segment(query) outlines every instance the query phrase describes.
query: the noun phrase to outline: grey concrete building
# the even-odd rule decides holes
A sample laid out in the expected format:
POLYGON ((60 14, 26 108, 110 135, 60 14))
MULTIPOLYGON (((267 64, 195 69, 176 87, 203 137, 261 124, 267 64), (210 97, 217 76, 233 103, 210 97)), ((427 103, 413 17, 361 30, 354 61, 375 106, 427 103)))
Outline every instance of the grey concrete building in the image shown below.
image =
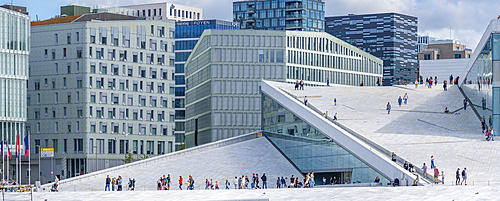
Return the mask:
MULTIPOLYGON (((175 25, 173 20, 142 20, 98 21, 93 18, 91 13, 88 21, 46 25, 39 23, 31 29, 33 57, 30 58, 30 76, 28 94, 28 121, 27 128, 31 130, 34 146, 54 148, 55 156, 53 164, 48 160, 41 160, 42 183, 54 179, 50 175, 51 165, 55 175, 64 178, 72 177, 121 164, 126 153, 131 152, 134 157, 160 155, 174 151, 174 83, 173 79, 174 69, 174 53, 173 49, 175 25)), ((38 149, 31 152, 38 155, 38 149)))
POLYGON ((357 86, 362 82, 367 86, 373 86, 382 79, 382 60, 324 32, 241 30, 206 30, 202 35, 185 64, 186 94, 185 138, 187 147, 195 146, 251 132, 261 128, 261 110, 260 81, 263 79, 290 83, 294 83, 298 80, 304 80, 306 85, 328 85, 326 83, 357 86))
MULTIPOLYGON (((3 8, 0 8, 0 133, 2 136, 1 142, 7 143, 1 146, 6 150, 2 153, 7 155, 7 150, 4 146, 9 146, 12 151, 12 158, 7 156, 2 159, 2 168, 5 168, 5 175, 2 171, 2 178, 9 179, 19 180, 19 169, 16 170, 14 152, 15 148, 16 136, 21 136, 18 138, 23 139, 26 133, 25 128, 25 124, 27 119, 26 112, 27 108, 26 105, 27 101, 26 96, 26 83, 28 79, 28 65, 30 50, 30 17, 16 9, 12 10, 3 8)), ((24 153, 24 143, 21 143, 21 153, 24 153)), ((26 172, 27 166, 22 168, 26 172)))

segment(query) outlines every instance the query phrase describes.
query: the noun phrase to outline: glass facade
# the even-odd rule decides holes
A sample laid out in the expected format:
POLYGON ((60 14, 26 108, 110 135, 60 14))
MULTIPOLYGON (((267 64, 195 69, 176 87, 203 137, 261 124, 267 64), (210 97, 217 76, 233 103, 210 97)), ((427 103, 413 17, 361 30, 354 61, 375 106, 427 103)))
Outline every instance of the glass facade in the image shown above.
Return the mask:
POLYGON ((181 144, 185 142, 185 132, 184 128, 185 114, 184 97, 185 99, 185 72, 184 65, 198 41, 204 30, 209 29, 239 29, 239 24, 235 22, 224 21, 220 20, 202 20, 198 21, 182 21, 176 22, 175 35, 176 42, 175 43, 175 71, 174 75, 175 83, 175 100, 176 106, 175 117, 176 127, 175 131, 176 139, 176 147, 178 148, 181 144))
MULTIPOLYGON (((481 49, 479 54, 472 67, 463 81, 461 88, 469 100, 471 106, 474 106, 480 117, 485 119, 487 127, 493 127, 494 131, 499 130, 499 124, 498 126, 500 111, 500 88, 494 86, 492 82, 500 80, 499 76, 500 70, 500 34, 491 34, 485 45, 481 49)), ((494 134, 499 136, 498 132, 494 134)))
POLYGON ((383 13, 381 14, 353 15, 329 17, 326 18, 326 32, 351 44, 383 60, 383 65, 384 85, 392 85, 400 81, 414 82, 417 77, 417 51, 418 49, 417 40, 418 18, 412 16, 395 13, 383 13))
POLYGON ((268 139, 303 173, 314 171, 316 175, 316 184, 321 184, 322 177, 328 178, 334 176, 340 179, 340 183, 344 184, 353 183, 370 183, 374 181, 375 177, 380 177, 382 185, 390 185, 389 180, 370 167, 329 138, 324 135, 292 112, 288 110, 268 96, 262 93, 262 115, 263 123, 262 125, 263 135, 268 139))
MULTIPOLYGON (((26 128, 30 126, 25 123, 27 119, 27 104, 31 98, 27 96, 27 85, 29 68, 30 34, 30 19, 28 15, 16 11, 0 8, 0 135, 2 136, 0 140, 7 141, 12 147, 15 144, 17 135, 21 135, 22 140, 26 134, 26 128)), ((20 141, 21 149, 24 149, 24 141, 20 141)), ((6 174, 7 179, 13 175, 6 174)), ((36 101, 34 96, 32 102, 36 101)))
POLYGON ((240 23, 242 29, 275 30, 285 30, 308 31, 324 32, 325 16, 324 7, 325 3, 320 0, 269 0, 267 1, 257 0, 251 1, 243 1, 233 2, 233 21, 240 23))

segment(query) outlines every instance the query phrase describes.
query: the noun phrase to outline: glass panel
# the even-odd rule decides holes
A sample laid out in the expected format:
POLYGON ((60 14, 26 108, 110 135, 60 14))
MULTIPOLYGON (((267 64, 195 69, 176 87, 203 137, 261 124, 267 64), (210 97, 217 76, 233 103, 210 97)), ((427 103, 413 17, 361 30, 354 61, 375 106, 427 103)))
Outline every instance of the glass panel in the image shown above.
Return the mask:
POLYGON ((372 183, 376 177, 380 177, 380 182, 384 185, 390 185, 389 180, 371 168, 347 151, 298 117, 275 101, 263 94, 263 105, 262 109, 263 117, 263 135, 269 139, 291 162, 295 164, 301 172, 308 172, 315 171, 315 184, 322 184, 322 177, 328 178, 328 182, 330 176, 335 176, 340 179, 337 183, 368 183, 372 183))
MULTIPOLYGON (((472 67, 463 81, 461 88, 469 100, 469 106, 474 106, 480 117, 485 119, 485 126, 486 128, 490 126, 490 119, 492 115, 492 80, 493 76, 492 67, 493 49, 497 50, 498 49, 500 50, 500 48, 493 48, 492 46, 499 46, 500 43, 493 40, 498 40, 499 37, 490 36, 488 40, 475 61, 472 67)), ((495 135, 499 135, 496 132, 495 135)))

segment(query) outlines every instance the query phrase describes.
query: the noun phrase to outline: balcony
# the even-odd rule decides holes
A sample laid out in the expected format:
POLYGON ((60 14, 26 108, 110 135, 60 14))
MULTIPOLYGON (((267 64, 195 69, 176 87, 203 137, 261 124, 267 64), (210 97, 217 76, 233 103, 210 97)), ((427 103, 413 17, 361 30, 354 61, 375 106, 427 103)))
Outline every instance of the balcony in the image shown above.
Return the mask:
POLYGON ((254 13, 255 12, 255 8, 253 7, 248 7, 247 10, 248 13, 254 13))
POLYGON ((303 27, 302 23, 296 22, 294 23, 286 23, 286 29, 294 29, 301 28, 303 27))
POLYGON ((288 20, 292 20, 301 19, 307 17, 303 14, 299 13, 295 13, 291 14, 286 14, 285 16, 287 21, 288 20))
POLYGON ((257 18, 253 16, 249 16, 247 19, 248 22, 254 22, 256 19, 257 18))
POLYGON ((286 11, 295 10, 303 10, 304 8, 302 4, 289 4, 291 5, 286 5, 285 9, 286 11))

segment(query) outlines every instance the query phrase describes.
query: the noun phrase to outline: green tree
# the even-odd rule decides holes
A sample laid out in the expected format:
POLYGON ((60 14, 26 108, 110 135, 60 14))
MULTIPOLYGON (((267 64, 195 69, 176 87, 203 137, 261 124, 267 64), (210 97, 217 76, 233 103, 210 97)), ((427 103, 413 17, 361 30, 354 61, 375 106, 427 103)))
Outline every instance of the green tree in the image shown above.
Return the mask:
POLYGON ((183 143, 183 145, 182 143, 176 151, 178 151, 182 150, 186 148, 185 145, 185 143, 183 143))
POLYGON ((141 160, 149 158, 151 157, 148 155, 143 154, 145 155, 139 155, 139 160, 141 160))
POLYGON ((129 163, 134 162, 133 154, 129 151, 124 157, 124 159, 120 159, 125 163, 129 163))

